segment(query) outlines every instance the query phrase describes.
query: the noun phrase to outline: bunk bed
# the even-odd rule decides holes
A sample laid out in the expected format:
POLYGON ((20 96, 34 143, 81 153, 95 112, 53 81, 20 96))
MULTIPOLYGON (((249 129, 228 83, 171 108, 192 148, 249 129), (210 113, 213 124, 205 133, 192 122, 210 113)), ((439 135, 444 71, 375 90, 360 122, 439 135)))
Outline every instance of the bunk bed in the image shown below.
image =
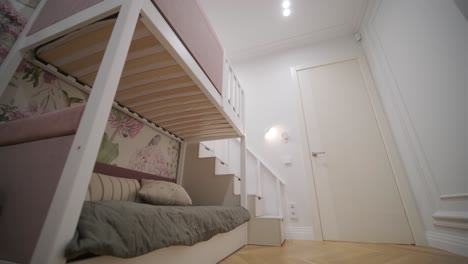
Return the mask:
MULTIPOLYGON (((231 71, 227 70, 227 84, 223 85, 223 67, 224 55, 222 49, 213 32, 199 24, 204 21, 199 12, 190 12, 198 7, 196 1, 177 1, 173 4, 169 1, 155 0, 156 5, 170 23, 175 32, 171 32, 157 31, 150 18, 156 18, 157 9, 147 10, 147 16, 141 15, 133 32, 129 49, 115 98, 116 102, 187 141, 197 141, 209 138, 219 138, 238 137, 242 135, 242 126, 241 113, 243 98, 243 92, 231 71), (187 64, 191 62, 200 65, 198 75, 195 67, 191 68, 187 64), (176 32, 182 43, 178 43, 177 39, 170 40, 176 32), (190 54, 183 54, 184 47, 190 54), (180 25, 179 20, 185 22, 180 25), (181 56, 187 56, 186 60, 181 56)), ((92 87, 116 21, 115 17, 98 21, 38 47, 34 52, 35 62, 54 68, 87 87, 92 87)), ((50 17, 47 13, 40 16, 35 25, 47 25, 40 19, 50 17)), ((50 8, 46 6, 46 10, 60 10, 60 7, 50 8)), ((32 32, 39 31, 40 26, 34 26, 32 32)), ((66 6, 66 1, 60 3, 66 6)))
MULTIPOLYGON (((19 245, 25 241, 19 238, 5 241, 14 237, 13 233, 3 237, 2 246, 10 242, 10 249, 23 249, 18 251, 1 250, 0 260, 6 255, 10 261, 37 263, 64 263, 64 249, 73 236, 93 170, 108 116, 113 105, 160 130, 172 135, 182 142, 179 164, 178 177, 182 174, 185 142, 240 137, 242 147, 245 151, 244 126, 244 93, 214 33, 197 1, 145 0, 84 0, 76 1, 48 0, 42 1, 0 69, 0 95, 4 91, 15 70, 24 58, 76 87, 90 92, 86 105, 80 113, 80 121, 73 123, 73 129, 65 133, 49 136, 44 139, 68 137, 61 149, 61 158, 53 165, 58 169, 51 174, 50 184, 44 190, 46 198, 38 210, 42 212, 33 231, 26 235, 31 243, 26 247, 19 245)), ((162 249, 145 255, 134 262, 103 257, 102 261, 93 259, 88 263, 150 263, 161 261, 168 263, 219 261, 246 243, 246 228, 245 223, 232 231, 191 247, 162 249), (212 248, 218 249, 216 254, 212 253, 212 248), (216 256, 207 259, 206 254, 216 256)), ((32 140, 6 143, 0 147, 1 154, 8 155, 11 147, 42 143, 43 137, 32 140)), ((245 187, 245 164, 242 164, 241 205, 246 209, 247 199, 245 187)), ((7 215, 14 205, 8 197, 2 201, 2 214, 7 215)), ((19 181, 8 181, 9 187, 14 189, 26 183, 19 181)), ((22 162, 35 165, 35 157, 29 156, 22 162)), ((8 177, 27 173, 13 169, 8 177)), ((49 168, 39 166, 40 174, 48 173, 49 168)), ((30 205, 22 203, 23 209, 31 209, 30 205)), ((43 154, 46 158, 53 148, 43 154)), ((10 220, 16 216, 8 216, 10 220)))

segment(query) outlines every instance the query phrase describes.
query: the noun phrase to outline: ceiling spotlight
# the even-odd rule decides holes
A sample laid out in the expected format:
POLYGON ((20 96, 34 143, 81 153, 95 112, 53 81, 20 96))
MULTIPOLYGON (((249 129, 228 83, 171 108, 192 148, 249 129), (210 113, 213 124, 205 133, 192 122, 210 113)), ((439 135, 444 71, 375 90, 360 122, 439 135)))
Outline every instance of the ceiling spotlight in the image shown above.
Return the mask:
POLYGON ((282 7, 285 9, 289 8, 291 4, 289 0, 286 0, 282 2, 282 7))
POLYGON ((288 8, 287 8, 283 10, 283 16, 287 17, 291 14, 291 10, 288 8))

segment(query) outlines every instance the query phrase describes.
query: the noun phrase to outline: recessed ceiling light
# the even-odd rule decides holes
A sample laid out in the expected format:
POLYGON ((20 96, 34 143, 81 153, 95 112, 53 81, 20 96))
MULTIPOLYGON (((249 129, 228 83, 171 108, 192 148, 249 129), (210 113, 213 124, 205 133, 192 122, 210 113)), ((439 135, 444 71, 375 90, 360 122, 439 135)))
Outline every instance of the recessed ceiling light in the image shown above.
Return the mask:
POLYGON ((283 10, 283 16, 287 17, 291 14, 291 10, 288 8, 287 8, 283 10))
POLYGON ((282 2, 282 7, 286 9, 287 8, 289 8, 291 4, 289 0, 286 0, 282 2))

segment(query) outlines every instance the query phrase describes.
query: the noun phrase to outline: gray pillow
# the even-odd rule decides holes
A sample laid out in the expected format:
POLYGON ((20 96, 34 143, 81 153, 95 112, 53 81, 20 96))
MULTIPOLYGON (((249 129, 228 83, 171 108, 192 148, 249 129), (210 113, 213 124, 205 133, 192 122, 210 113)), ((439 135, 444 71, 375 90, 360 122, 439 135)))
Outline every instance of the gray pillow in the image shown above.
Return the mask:
POLYGON ((141 188, 139 192, 139 196, 144 202, 155 205, 192 205, 191 199, 185 190, 182 186, 171 182, 162 181, 148 180, 142 179, 141 184, 141 188))

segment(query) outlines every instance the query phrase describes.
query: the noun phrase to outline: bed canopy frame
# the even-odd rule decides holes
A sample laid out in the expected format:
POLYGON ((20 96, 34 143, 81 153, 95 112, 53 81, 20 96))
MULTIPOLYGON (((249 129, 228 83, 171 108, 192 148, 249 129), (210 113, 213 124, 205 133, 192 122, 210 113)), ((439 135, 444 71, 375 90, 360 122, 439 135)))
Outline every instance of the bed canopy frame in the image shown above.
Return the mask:
POLYGON ((223 55, 221 75, 218 79, 209 77, 210 69, 203 66, 195 53, 189 49, 163 15, 151 0, 83 0, 79 1, 43 0, 39 5, 0 68, 0 95, 4 92, 21 61, 25 59, 79 88, 91 91, 68 154, 42 229, 31 259, 31 263, 64 263, 63 250, 74 233, 109 114, 113 105, 155 128, 173 136, 182 142, 178 174, 182 174, 185 142, 241 137, 241 206, 247 207, 245 171, 244 105, 244 94, 227 59, 223 55), (63 1, 74 7, 77 2, 88 6, 75 12, 66 11, 50 23, 41 25, 44 12, 56 5, 64 5, 63 1))

